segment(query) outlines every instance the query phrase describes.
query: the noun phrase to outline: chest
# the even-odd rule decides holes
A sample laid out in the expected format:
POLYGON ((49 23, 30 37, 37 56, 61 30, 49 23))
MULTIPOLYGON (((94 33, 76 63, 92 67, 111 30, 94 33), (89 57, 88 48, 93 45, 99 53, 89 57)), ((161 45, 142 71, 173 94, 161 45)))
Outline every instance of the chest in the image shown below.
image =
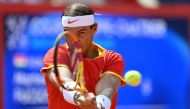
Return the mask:
POLYGON ((103 59, 104 58, 99 58, 95 59, 84 59, 84 74, 85 84, 88 90, 92 92, 96 91, 95 90, 95 87, 100 78, 100 76, 103 72, 105 64, 104 66, 104 62, 105 63, 103 59))

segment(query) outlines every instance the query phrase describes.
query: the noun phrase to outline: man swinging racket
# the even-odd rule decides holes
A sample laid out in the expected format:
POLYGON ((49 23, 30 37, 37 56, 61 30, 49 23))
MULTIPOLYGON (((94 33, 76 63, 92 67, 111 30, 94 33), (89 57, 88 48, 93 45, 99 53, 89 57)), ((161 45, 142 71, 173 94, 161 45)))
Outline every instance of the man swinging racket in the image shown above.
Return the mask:
POLYGON ((83 4, 78 3, 74 3, 67 7, 64 11, 62 15, 62 25, 64 30, 63 35, 67 43, 58 46, 58 51, 55 52, 55 47, 50 49, 46 54, 43 61, 44 66, 40 71, 45 75, 45 79, 47 87, 48 99, 48 109, 115 109, 117 102, 118 89, 121 85, 125 85, 126 81, 123 79, 122 74, 124 70, 124 61, 121 55, 113 51, 105 49, 99 45, 93 42, 93 38, 97 31, 98 24, 94 20, 94 11, 89 7, 83 4), (80 58, 82 64, 77 67, 83 67, 82 70, 83 74, 81 73, 78 74, 76 69, 76 64, 80 62, 80 58), (79 61, 74 62, 74 66, 71 58, 79 56, 77 54, 82 54, 79 57, 79 61), (76 44, 73 40, 74 36, 77 40, 77 45, 81 49, 75 49, 76 44), (78 89, 86 89, 85 91, 77 90, 78 89), (54 57, 54 53, 56 53, 58 57, 54 57), (82 79, 84 83, 80 83, 81 77, 82 79), (76 54, 74 51, 78 51, 76 54), (54 63, 56 62, 56 68, 54 63), (82 74, 83 78, 81 76, 82 74))

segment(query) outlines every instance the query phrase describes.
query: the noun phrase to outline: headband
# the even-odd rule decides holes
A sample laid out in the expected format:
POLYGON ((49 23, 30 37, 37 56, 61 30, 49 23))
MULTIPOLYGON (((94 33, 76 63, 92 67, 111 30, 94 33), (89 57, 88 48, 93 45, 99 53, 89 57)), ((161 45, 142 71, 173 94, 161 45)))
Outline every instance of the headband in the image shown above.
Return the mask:
POLYGON ((94 15, 93 14, 91 15, 77 16, 62 16, 62 26, 65 27, 76 27, 85 26, 89 26, 94 24, 94 15))

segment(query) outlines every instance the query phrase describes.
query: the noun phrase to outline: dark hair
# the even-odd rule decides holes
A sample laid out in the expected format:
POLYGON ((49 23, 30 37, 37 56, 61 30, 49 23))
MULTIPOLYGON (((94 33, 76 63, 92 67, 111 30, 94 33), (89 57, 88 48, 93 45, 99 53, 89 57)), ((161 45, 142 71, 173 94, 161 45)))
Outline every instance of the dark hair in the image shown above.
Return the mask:
POLYGON ((89 15, 94 14, 94 12, 91 8, 84 4, 80 3, 75 3, 67 7, 66 8, 62 14, 62 16, 78 16, 89 15))

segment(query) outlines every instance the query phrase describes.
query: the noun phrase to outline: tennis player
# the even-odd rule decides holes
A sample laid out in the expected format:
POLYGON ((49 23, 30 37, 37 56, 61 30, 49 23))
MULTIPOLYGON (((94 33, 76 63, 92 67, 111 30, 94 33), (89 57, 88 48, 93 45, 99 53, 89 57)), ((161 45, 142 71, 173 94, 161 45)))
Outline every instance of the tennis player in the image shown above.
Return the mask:
MULTIPOLYGON (((115 109, 117 102, 117 97, 118 93, 117 92, 119 87, 126 84, 126 81, 122 78, 122 74, 124 70, 124 61, 121 55, 113 51, 105 49, 99 45, 93 42, 93 38, 97 31, 98 24, 94 20, 95 15, 93 10, 89 7, 83 4, 78 3, 74 3, 67 7, 64 11, 62 15, 62 24, 64 31, 68 31, 77 36, 81 47, 84 59, 84 71, 85 85, 89 93, 86 97, 78 91, 69 91, 63 88, 61 88, 57 81, 54 73, 53 64, 53 58, 54 48, 51 48, 46 54, 43 61, 44 67, 40 70, 45 76, 46 83, 47 87, 48 99, 48 109, 115 109)), ((72 73, 72 69, 70 64, 71 56, 74 48, 72 39, 67 35, 65 35, 66 44, 60 45, 58 53, 58 68, 60 77, 62 81, 64 81, 62 85, 67 88, 73 88, 75 85, 74 76, 72 73)), ((76 87, 80 87, 79 85, 76 87)))

